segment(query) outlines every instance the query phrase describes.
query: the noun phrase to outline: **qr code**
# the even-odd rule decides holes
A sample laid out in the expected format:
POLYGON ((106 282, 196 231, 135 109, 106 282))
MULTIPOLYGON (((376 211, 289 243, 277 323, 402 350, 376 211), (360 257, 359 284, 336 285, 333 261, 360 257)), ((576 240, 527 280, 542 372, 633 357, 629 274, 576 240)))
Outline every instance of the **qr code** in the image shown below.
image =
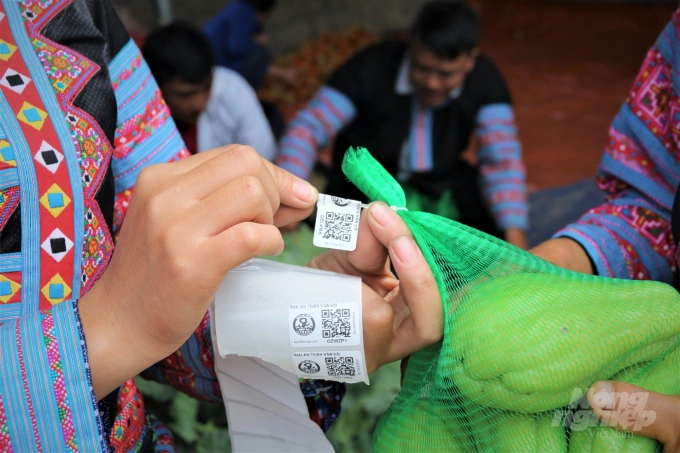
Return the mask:
POLYGON ((350 214, 345 214, 333 212, 326 212, 324 217, 323 238, 327 240, 336 240, 344 242, 350 242, 351 238, 351 234, 353 227, 354 219, 354 215, 350 214))
POLYGON ((348 377, 355 376, 356 372, 354 361, 354 357, 326 357, 325 360, 329 377, 348 377))
POLYGON ((323 338, 350 337, 351 324, 350 321, 350 309, 336 309, 332 310, 326 309, 321 312, 322 318, 322 334, 323 338))

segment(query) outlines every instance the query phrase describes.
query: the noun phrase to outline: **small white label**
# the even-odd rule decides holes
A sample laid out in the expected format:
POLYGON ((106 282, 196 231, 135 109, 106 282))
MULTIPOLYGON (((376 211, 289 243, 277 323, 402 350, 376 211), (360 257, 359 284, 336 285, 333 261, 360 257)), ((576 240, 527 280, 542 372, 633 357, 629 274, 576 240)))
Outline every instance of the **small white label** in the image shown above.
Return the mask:
POLYGON ((357 382, 364 381, 363 361, 361 352, 356 351, 320 352, 296 352, 292 354, 293 363, 299 377, 311 379, 316 379, 323 378, 337 381, 352 382, 357 382))
POLYGON ((361 326, 360 319, 361 314, 356 303, 319 303, 317 304, 289 304, 289 313, 290 340, 293 347, 346 346, 360 345, 361 326))
POLYGON ((322 194, 320 194, 317 204, 317 215, 313 241, 314 246, 320 247, 351 251, 355 250, 357 241, 361 209, 361 202, 322 194))

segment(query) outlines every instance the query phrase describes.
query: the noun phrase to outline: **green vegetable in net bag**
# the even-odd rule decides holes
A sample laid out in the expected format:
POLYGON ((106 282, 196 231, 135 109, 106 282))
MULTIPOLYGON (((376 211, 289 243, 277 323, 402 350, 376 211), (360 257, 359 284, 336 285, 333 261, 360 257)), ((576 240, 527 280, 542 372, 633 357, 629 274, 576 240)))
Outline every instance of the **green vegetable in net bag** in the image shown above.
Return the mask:
MULTIPOLYGON (((444 303, 445 329, 443 342, 411 356, 401 392, 380 421, 374 435, 374 451, 525 452, 654 452, 657 441, 619 432, 600 424, 584 404, 586 390, 597 380, 614 379, 632 383, 647 390, 668 394, 680 394, 680 294, 669 285, 648 281, 630 281, 587 275, 559 268, 523 250, 457 222, 423 212, 397 210, 409 226, 435 276, 444 303)), ((406 198, 400 186, 365 149, 348 149, 342 167, 348 178, 372 200, 380 200, 391 206, 404 207, 406 198)), ((640 416, 637 423, 654 419, 640 416)))

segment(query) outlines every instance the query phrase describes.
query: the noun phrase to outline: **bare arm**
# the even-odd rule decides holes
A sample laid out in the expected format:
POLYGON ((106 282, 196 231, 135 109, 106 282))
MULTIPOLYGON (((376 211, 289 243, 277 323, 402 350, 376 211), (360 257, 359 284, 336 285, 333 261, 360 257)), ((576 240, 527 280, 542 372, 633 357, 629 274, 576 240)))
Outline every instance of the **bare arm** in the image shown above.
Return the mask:
POLYGON ((593 274, 593 270, 591 262, 586 252, 576 241, 566 238, 556 238, 543 242, 529 251, 539 257, 551 263, 564 268, 587 274, 593 274))

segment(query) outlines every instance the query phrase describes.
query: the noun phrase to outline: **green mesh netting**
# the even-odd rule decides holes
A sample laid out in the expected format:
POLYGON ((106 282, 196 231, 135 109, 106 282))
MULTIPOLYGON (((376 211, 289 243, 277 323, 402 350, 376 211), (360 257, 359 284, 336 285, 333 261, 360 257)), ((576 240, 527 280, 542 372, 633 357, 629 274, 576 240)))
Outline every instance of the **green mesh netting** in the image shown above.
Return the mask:
MULTIPOLYGON (((680 394, 680 294, 669 285, 646 281, 628 281, 587 275, 562 269, 493 237, 456 222, 432 214, 401 210, 397 211, 411 229, 436 278, 445 308, 445 332, 443 342, 411 356, 402 390, 388 411, 383 415, 374 434, 374 451, 521 452, 654 452, 658 443, 640 436, 622 434, 600 424, 583 405, 585 390, 597 380, 617 379, 665 394, 680 394)), ((404 193, 398 184, 365 149, 348 150, 342 170, 371 200, 380 200, 392 206, 404 206, 404 193)))

